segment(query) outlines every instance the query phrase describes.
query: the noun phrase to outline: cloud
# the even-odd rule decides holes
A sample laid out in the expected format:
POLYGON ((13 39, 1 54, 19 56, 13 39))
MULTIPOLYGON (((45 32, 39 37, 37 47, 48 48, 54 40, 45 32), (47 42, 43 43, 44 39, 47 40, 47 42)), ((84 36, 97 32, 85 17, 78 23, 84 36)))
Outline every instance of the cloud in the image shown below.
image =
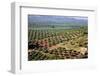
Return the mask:
POLYGON ((88 17, 71 17, 78 20, 88 20, 88 17))

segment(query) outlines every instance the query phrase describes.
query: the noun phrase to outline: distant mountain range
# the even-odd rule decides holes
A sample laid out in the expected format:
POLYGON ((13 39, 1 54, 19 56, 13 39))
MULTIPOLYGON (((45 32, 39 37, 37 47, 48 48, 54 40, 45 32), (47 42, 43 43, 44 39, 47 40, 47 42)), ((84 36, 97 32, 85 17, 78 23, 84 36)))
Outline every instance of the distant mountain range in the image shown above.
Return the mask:
POLYGON ((55 16, 51 15, 53 16, 47 15, 28 15, 28 23, 31 24, 35 24, 46 25, 50 24, 48 25, 54 25, 67 24, 72 24, 75 25, 73 24, 82 25, 88 25, 88 18, 87 17, 73 16, 75 17, 71 16, 55 16))

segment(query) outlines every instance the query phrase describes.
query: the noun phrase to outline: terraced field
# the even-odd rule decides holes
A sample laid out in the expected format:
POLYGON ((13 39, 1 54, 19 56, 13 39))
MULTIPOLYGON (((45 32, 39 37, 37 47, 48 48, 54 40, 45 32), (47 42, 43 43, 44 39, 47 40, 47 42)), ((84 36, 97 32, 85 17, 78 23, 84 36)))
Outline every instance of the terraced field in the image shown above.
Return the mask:
POLYGON ((88 58, 88 33, 87 26, 83 26, 85 27, 81 27, 73 29, 54 29, 56 28, 48 29, 33 29, 35 28, 28 29, 28 59, 29 61, 34 60, 50 60, 65 59, 81 59, 88 58))

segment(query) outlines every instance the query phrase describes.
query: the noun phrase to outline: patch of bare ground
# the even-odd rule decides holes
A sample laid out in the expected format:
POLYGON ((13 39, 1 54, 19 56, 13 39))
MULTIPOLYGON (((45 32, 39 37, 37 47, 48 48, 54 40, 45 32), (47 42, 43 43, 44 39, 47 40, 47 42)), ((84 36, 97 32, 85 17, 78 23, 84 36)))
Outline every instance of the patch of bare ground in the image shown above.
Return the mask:
POLYGON ((73 47, 72 45, 61 43, 58 44, 48 48, 50 50, 56 49, 60 47, 65 48, 67 50, 73 49, 74 50, 83 54, 83 55, 89 50, 87 48, 83 47, 73 47), (71 46, 71 47, 70 48, 70 46, 71 46))
POLYGON ((63 43, 58 43, 60 44, 57 44, 53 46, 48 48, 50 50, 56 49, 60 47, 62 47, 68 49, 65 44, 64 46, 63 43))

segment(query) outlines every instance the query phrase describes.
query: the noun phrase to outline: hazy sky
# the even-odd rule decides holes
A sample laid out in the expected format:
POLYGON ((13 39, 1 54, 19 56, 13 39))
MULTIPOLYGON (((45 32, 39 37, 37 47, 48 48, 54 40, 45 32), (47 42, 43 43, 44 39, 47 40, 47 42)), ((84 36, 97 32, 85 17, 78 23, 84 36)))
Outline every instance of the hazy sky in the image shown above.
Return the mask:
POLYGON ((72 22, 75 23, 73 22, 78 23, 86 23, 87 25, 88 21, 88 17, 76 16, 56 16, 50 15, 52 16, 48 15, 28 15, 28 19, 29 23, 39 22, 37 23, 41 22, 39 23, 63 23, 72 22))

